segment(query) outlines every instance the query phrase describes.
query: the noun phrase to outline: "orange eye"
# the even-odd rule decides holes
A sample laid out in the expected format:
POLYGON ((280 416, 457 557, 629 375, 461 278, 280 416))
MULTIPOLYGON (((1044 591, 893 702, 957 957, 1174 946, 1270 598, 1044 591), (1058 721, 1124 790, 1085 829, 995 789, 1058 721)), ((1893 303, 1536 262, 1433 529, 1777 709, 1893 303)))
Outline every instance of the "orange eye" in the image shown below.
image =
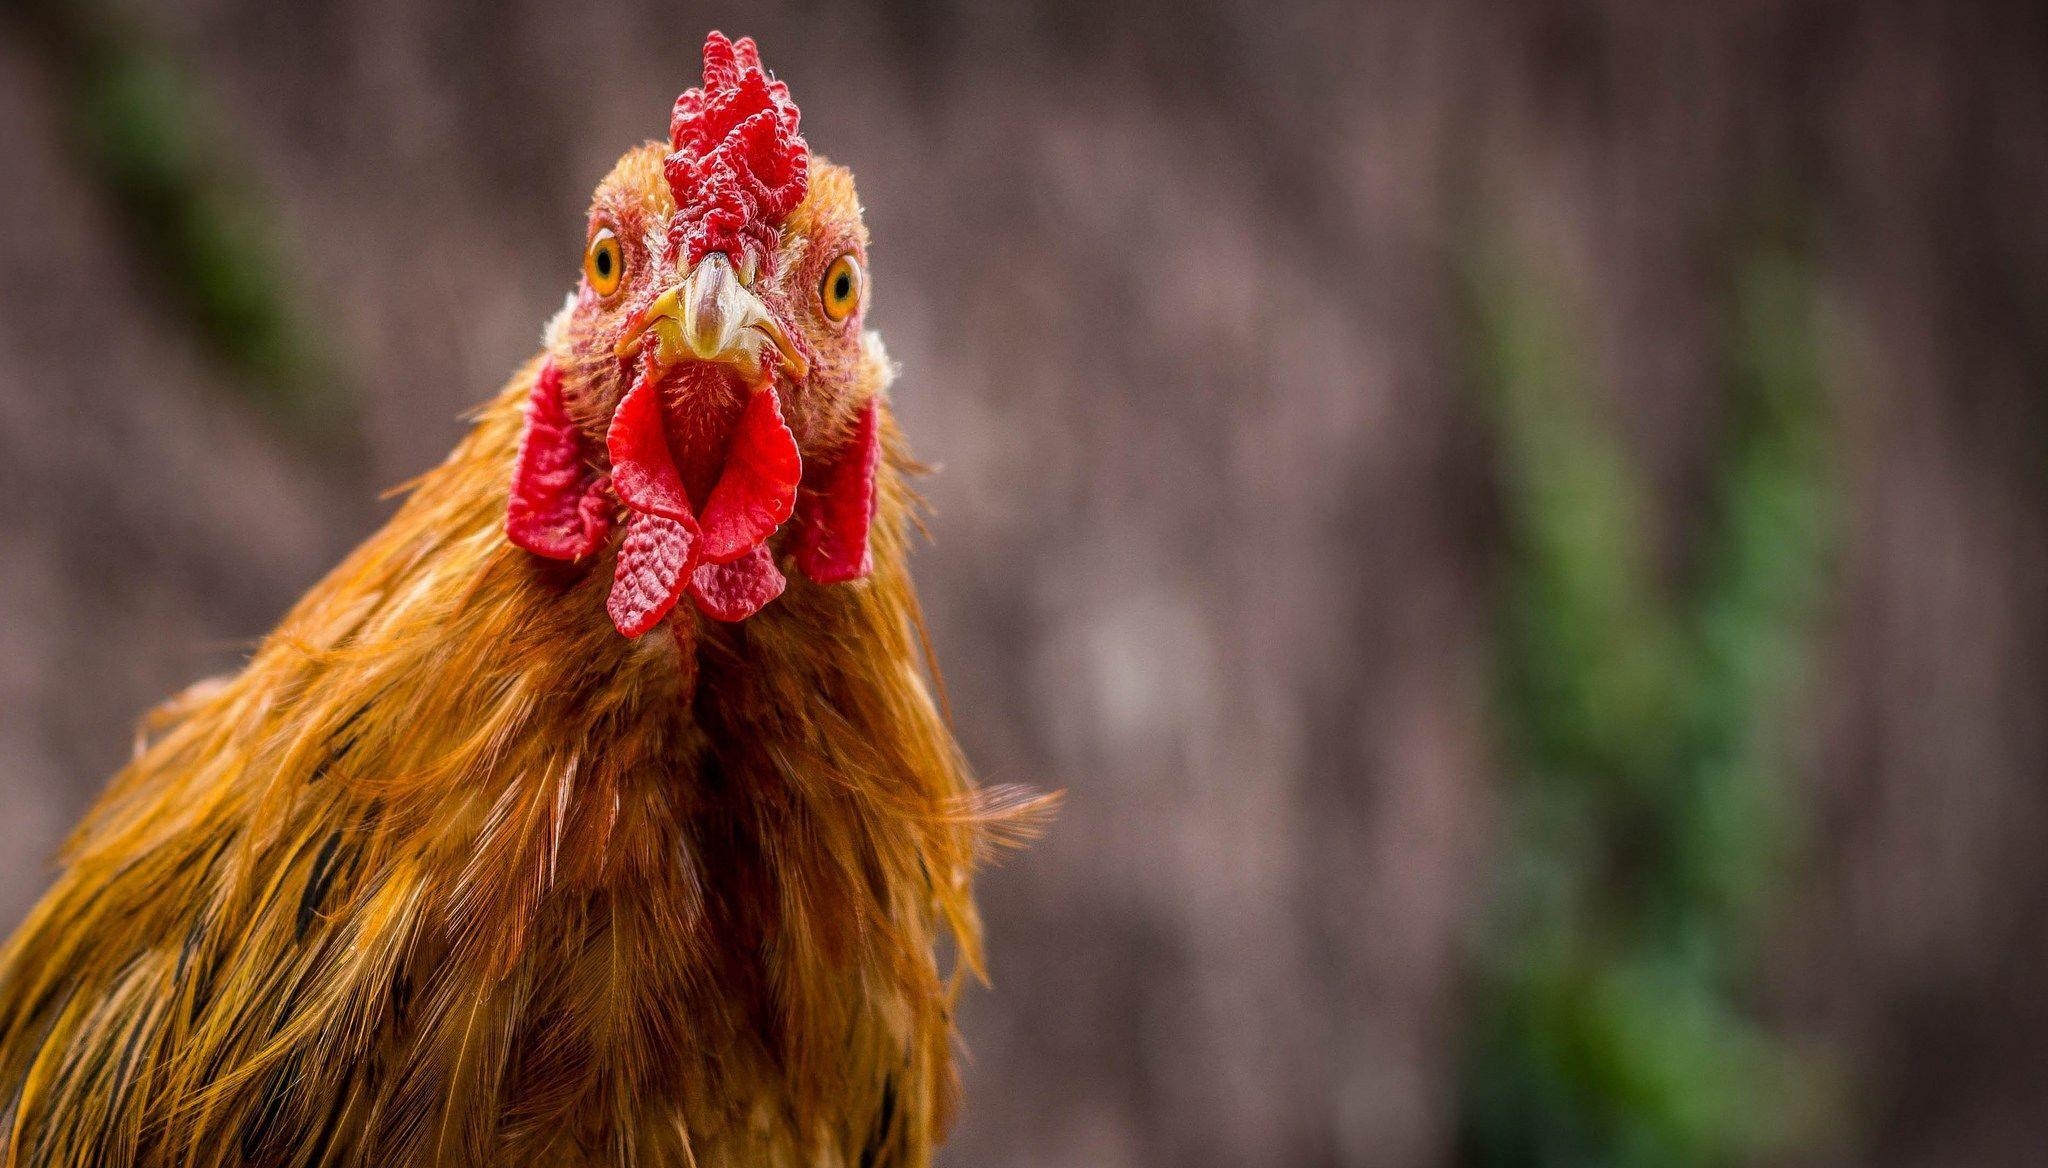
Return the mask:
POLYGON ((603 297, 608 297, 616 292, 622 280, 624 261, 619 241, 609 228, 600 228, 589 244, 584 263, 585 276, 593 290, 603 297))
POLYGON ((849 253, 838 257, 827 270, 820 285, 820 299, 826 315, 833 322, 845 321, 859 306, 863 291, 863 275, 859 262, 849 253))

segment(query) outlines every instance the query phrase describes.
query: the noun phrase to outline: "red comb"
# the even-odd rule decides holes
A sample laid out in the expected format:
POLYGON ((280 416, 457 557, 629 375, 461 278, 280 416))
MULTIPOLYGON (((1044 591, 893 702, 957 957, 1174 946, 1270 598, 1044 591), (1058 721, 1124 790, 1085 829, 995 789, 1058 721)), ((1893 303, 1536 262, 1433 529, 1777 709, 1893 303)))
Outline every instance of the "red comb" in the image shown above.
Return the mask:
POLYGON ((773 261, 777 229, 807 193, 808 146, 798 131, 800 114, 785 84, 766 75, 751 37, 733 42, 714 30, 704 43, 704 85, 682 93, 673 108, 665 171, 678 211, 671 225, 671 240, 686 267, 714 252, 724 252, 741 268, 750 257, 763 267, 773 261))

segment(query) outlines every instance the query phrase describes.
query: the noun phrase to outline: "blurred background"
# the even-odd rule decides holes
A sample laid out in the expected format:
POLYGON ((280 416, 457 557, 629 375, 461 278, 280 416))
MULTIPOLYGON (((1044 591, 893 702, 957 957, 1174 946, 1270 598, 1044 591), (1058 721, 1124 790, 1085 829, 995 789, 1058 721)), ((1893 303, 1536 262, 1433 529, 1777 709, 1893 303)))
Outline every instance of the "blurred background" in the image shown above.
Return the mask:
POLYGON ((985 880, 995 986, 966 1003, 967 1104, 950 1165, 2021 1165, 2048 1149, 2048 359, 2048 10, 1971 4, 1404 0, 1366 3, 745 4, 4 0, 0 54, 0 927, 12 927, 47 882, 56 844, 124 755, 139 714, 191 680, 232 667, 293 599, 392 509, 379 492, 432 465, 520 360, 577 275, 587 193, 625 147, 662 132, 707 27, 755 35, 801 102, 813 147, 857 171, 874 234, 875 322, 904 368, 896 408, 932 476, 933 542, 916 560, 961 735, 984 778, 1069 791, 1054 832, 985 880))

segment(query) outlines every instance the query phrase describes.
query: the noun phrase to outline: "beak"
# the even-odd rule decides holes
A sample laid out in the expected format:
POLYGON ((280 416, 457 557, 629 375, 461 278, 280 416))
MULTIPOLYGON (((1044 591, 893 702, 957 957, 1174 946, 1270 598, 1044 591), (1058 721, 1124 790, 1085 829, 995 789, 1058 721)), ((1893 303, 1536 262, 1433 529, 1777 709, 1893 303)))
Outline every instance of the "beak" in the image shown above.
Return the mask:
POLYGON ((641 351, 652 333, 654 357, 663 369, 688 358, 731 365, 750 381, 763 380, 765 359, 770 348, 793 378, 803 378, 808 365, 758 297, 746 286, 724 253, 711 253, 699 261, 680 285, 671 288, 631 319, 615 350, 620 358, 629 358, 641 351))

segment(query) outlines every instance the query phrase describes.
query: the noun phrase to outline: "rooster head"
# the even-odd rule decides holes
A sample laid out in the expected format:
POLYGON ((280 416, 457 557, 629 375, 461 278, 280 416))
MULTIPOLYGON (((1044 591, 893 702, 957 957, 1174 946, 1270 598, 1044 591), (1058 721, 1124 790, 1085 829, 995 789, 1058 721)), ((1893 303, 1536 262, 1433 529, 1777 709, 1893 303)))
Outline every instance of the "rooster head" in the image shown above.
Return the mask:
POLYGON ((889 367, 878 338, 861 328, 868 296, 865 228, 850 173, 810 154, 787 86, 764 71, 754 42, 711 33, 704 48, 703 82, 675 102, 666 143, 650 143, 624 156, 599 186, 592 202, 581 281, 548 331, 511 487, 506 533, 514 544, 543 557, 576 561, 597 554, 623 525, 607 608, 620 633, 635 638, 658 626, 687 595, 696 611, 719 621, 742 621, 782 594, 786 561, 818 583, 844 583, 866 575, 880 441, 878 413, 889 367))

